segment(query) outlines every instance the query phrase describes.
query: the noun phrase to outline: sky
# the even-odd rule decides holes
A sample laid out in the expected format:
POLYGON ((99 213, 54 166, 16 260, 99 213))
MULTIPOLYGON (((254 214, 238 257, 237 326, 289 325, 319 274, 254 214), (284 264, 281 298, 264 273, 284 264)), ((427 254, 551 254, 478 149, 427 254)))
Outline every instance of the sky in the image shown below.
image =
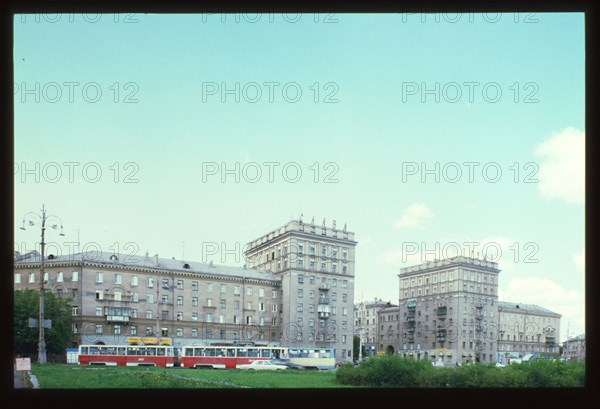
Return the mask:
MULTIPOLYGON (((584 152, 585 76, 584 16, 580 13, 544 14, 294 14, 162 14, 33 14, 14 17, 15 185, 15 226, 19 227, 43 206, 64 226, 64 237, 49 229, 46 239, 59 254, 97 250, 165 257, 242 266, 244 244, 299 217, 332 226, 333 222, 357 234, 355 301, 376 299, 397 302, 399 268, 460 254, 484 257, 500 263, 499 294, 500 300, 536 304, 562 314, 561 340, 585 332, 584 152)), ((30 226, 25 230, 15 229, 15 249, 22 252, 36 248, 40 231, 30 226)))

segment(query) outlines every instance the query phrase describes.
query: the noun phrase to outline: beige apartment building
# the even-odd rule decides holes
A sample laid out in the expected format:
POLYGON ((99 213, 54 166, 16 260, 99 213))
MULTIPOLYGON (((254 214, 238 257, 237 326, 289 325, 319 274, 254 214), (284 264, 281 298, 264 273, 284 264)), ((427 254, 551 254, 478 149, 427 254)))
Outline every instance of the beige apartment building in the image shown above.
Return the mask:
MULTIPOLYGON (((126 344, 129 336, 152 336, 171 337, 175 346, 190 345, 208 345, 214 342, 251 342, 276 345, 281 344, 281 281, 270 272, 165 258, 106 253, 91 252, 55 257, 49 254, 45 262, 45 290, 71 299, 71 312, 74 317, 72 347, 82 343, 126 344)), ((14 268, 14 290, 29 288, 40 291, 40 258, 37 252, 15 257, 14 268)))
POLYGON ((386 302, 376 298, 372 301, 362 301, 354 305, 354 336, 360 337, 362 345, 368 356, 374 355, 379 348, 378 343, 380 339, 380 318, 379 314, 380 310, 392 307, 397 307, 397 305, 391 303, 390 301, 386 302))
POLYGON ((586 352, 585 333, 580 335, 572 338, 568 338, 563 344, 563 353, 562 357, 566 360, 578 360, 585 361, 586 356, 586 352))
POLYGON ((306 224, 301 219, 290 222, 247 244, 245 254, 248 267, 260 271, 269 271, 280 280, 282 308, 280 314, 283 334, 281 340, 283 346, 331 347, 335 348, 337 361, 352 360, 354 325, 353 317, 355 262, 355 248, 354 233, 347 231, 345 227, 341 230, 337 229, 334 222, 333 227, 325 227, 325 219, 321 226, 315 226, 314 221, 306 224))
POLYGON ((499 317, 498 322, 498 362, 507 363, 509 359, 522 358, 529 354, 537 358, 558 358, 560 354, 558 338, 560 333, 560 323, 561 315, 539 306, 533 305, 499 301, 498 306, 499 317))
POLYGON ((374 349, 379 354, 393 354, 400 350, 400 346, 401 333, 400 328, 401 323, 400 316, 400 307, 395 305, 391 305, 378 311, 378 342, 374 349))
POLYGON ((399 280, 399 301, 400 339, 398 350, 403 356, 430 359, 444 365, 451 365, 475 362, 494 362, 497 357, 498 281, 499 271, 497 263, 482 259, 459 256, 453 258, 428 262, 400 269, 399 280))

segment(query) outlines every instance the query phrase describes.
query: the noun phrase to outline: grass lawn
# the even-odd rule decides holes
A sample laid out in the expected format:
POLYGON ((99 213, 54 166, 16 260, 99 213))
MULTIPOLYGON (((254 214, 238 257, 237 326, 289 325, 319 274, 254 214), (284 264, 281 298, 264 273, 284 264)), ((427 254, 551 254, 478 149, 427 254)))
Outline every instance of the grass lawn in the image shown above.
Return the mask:
POLYGON ((38 379, 41 388, 249 388, 335 388, 346 387, 335 382, 335 372, 327 371, 299 371, 287 370, 274 373, 257 371, 193 369, 167 369, 163 368, 82 366, 62 364, 50 364, 40 365, 34 364, 31 371, 38 379))

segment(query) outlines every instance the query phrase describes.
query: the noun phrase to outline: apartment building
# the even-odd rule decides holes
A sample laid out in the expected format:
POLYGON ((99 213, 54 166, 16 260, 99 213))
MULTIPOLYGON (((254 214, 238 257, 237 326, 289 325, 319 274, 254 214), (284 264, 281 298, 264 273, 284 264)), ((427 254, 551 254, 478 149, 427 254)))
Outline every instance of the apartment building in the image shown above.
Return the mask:
POLYGON ((245 255, 248 267, 260 271, 269 271, 280 280, 282 307, 280 313, 283 331, 281 338, 283 346, 331 347, 336 349, 336 361, 347 361, 352 359, 354 324, 353 316, 355 264, 355 246, 354 233, 347 231, 345 226, 340 230, 336 228, 335 221, 332 227, 326 227, 324 219, 321 226, 316 226, 313 221, 305 224, 301 218, 290 222, 248 243, 246 247, 245 255))
POLYGON ((399 313, 401 337, 398 350, 403 356, 430 359, 445 365, 450 365, 475 362, 494 362, 497 357, 498 282, 499 271, 497 263, 482 259, 460 256, 448 259, 431 261, 400 269, 399 280, 399 313))
POLYGON ((376 298, 372 301, 362 301, 354 305, 354 335, 360 337, 365 350, 369 355, 373 355, 379 348, 378 343, 380 340, 380 318, 379 314, 380 310, 392 307, 397 307, 397 305, 393 304, 389 301, 386 302, 376 298))
MULTIPOLYGON (((230 342, 244 341, 276 345, 281 344, 281 281, 270 272, 166 258, 97 252, 58 256, 48 255, 44 263, 46 290, 71 300, 71 313, 74 318, 72 347, 82 343, 127 344, 128 336, 149 336, 172 337, 175 346, 195 344, 204 345, 219 341, 230 342)), ((14 265, 14 290, 29 288, 40 291, 40 256, 35 252, 27 255, 16 255, 14 265)))
POLYGON ((539 306, 533 305, 498 301, 498 362, 507 363, 510 358, 521 358, 529 354, 539 358, 558 358, 560 354, 558 339, 560 332, 560 323, 561 315, 539 306))

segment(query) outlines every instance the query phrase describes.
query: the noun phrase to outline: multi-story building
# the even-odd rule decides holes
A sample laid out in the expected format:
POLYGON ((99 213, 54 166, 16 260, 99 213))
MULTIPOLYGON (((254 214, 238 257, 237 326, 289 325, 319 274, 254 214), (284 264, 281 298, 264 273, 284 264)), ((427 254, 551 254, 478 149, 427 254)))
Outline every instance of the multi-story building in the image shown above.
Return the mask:
POLYGON ((537 358, 554 358, 559 357, 559 350, 558 337, 560 333, 560 323, 561 315, 536 305, 520 304, 510 302, 498 301, 498 362, 507 363, 510 358, 521 358, 529 354, 537 358))
POLYGON ((566 360, 578 360, 585 361, 586 353, 585 334, 582 334, 576 337, 567 339, 563 344, 563 353, 562 357, 566 360))
POLYGON ((453 258, 427 262, 417 265, 400 269, 399 280, 400 287, 399 308, 401 337, 399 351, 402 355, 435 360, 446 365, 467 362, 495 362, 497 354, 498 283, 499 270, 497 263, 470 257, 459 256, 453 258))
POLYGON ((399 348, 401 335, 400 327, 401 323, 400 318, 400 311, 399 306, 389 304, 391 305, 378 311, 378 345, 376 345, 374 349, 380 354, 393 354, 400 349, 399 348))
MULTIPOLYGON (((201 345, 221 341, 250 341, 258 343, 279 345, 281 314, 281 281, 270 272, 165 258, 119 254, 90 252, 56 257, 50 254, 45 259, 44 277, 46 290, 71 299, 71 311, 74 320, 72 346, 83 343, 126 344, 128 336, 148 336, 171 337, 175 346, 194 344, 201 345)), ((40 291, 40 256, 35 252, 27 255, 15 255, 14 270, 14 290, 30 288, 40 291)))
POLYGON ((262 271, 271 271, 280 281, 282 297, 282 309, 280 313, 282 325, 281 341, 283 346, 331 347, 336 349, 336 361, 352 360, 354 325, 353 317, 355 262, 355 248, 354 233, 336 229, 335 225, 331 228, 325 227, 325 220, 321 226, 315 226, 313 218, 313 223, 304 223, 301 219, 292 221, 247 244, 245 254, 248 267, 262 271))
POLYGON ((374 354, 378 347, 378 343, 380 338, 379 333, 379 311, 385 308, 396 306, 389 302, 385 302, 377 298, 372 301, 362 301, 354 305, 354 335, 361 337, 361 343, 364 347, 365 351, 370 355, 374 354))

